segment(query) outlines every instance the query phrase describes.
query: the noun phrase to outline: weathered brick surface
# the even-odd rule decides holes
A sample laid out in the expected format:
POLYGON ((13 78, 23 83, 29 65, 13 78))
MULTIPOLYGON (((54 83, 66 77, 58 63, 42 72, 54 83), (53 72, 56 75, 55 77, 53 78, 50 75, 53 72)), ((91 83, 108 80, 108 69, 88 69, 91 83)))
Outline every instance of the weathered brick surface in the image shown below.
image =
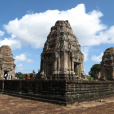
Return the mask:
POLYGON ((59 20, 54 24, 56 25, 52 26, 50 32, 44 45, 43 51, 41 54, 41 65, 40 70, 36 76, 36 78, 41 78, 54 79, 68 79, 73 80, 78 78, 80 79, 89 80, 84 72, 84 56, 82 52, 81 51, 81 47, 76 36, 73 33, 72 29, 68 20, 64 21, 63 20, 59 20))
POLYGON ((9 80, 11 75, 13 76, 14 79, 15 77, 15 68, 16 64, 15 66, 14 62, 15 58, 14 60, 13 55, 11 49, 8 45, 4 45, 0 47, 0 79, 4 79, 4 74, 8 73, 9 75, 9 80))
POLYGON ((114 80, 114 48, 112 47, 107 49, 106 49, 103 55, 100 67, 100 70, 98 74, 97 73, 97 78, 100 80, 114 80))
POLYGON ((108 95, 114 94, 114 82, 108 81, 105 82, 101 81, 96 82, 98 81, 67 81, 66 84, 67 82, 66 87, 66 102, 69 103, 73 103, 77 101, 79 102, 84 101, 101 98, 106 97, 108 95))

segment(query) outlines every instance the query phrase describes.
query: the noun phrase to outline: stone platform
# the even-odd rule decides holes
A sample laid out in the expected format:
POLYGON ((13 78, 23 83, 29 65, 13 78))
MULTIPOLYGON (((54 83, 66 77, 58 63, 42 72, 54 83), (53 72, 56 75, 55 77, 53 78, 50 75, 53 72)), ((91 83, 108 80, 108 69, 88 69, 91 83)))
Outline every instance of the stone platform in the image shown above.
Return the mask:
POLYGON ((114 82, 112 81, 86 81, 80 80, 76 81, 68 80, 0 80, 0 92, 6 94, 14 95, 15 96, 19 96, 21 97, 34 99, 39 100, 46 102, 48 102, 60 104, 65 105, 72 104, 76 102, 82 102, 86 101, 95 100, 101 98, 109 97, 110 95, 114 95, 114 82))

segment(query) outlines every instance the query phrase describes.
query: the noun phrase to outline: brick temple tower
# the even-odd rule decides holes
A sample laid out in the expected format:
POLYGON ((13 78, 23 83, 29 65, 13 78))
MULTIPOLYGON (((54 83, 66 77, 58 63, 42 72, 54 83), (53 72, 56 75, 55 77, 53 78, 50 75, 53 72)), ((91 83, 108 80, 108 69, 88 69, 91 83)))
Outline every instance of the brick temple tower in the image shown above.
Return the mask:
POLYGON ((0 47, 0 79, 4 79, 4 74, 8 73, 10 77, 11 74, 13 74, 13 78, 15 78, 15 68, 16 64, 15 66, 14 62, 15 58, 14 60, 11 49, 8 45, 4 45, 0 47))
POLYGON ((72 79, 81 78, 85 76, 84 69, 84 56, 82 52, 81 51, 81 46, 79 45, 77 37, 74 35, 71 27, 68 21, 57 21, 55 25, 51 27, 51 30, 44 45, 43 51, 41 54, 41 65, 40 70, 37 75, 36 78, 56 79, 72 79))
POLYGON ((106 49, 102 58, 100 69, 100 71, 97 76, 98 79, 109 80, 114 80, 114 48, 112 47, 107 49, 106 49))

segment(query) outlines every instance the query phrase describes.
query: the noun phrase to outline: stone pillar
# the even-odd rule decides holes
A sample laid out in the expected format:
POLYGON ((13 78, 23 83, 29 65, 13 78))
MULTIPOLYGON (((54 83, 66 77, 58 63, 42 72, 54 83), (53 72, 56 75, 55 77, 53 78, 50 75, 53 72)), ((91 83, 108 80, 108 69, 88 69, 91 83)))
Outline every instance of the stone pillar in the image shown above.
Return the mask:
POLYGON ((79 77, 79 64, 77 64, 77 73, 79 77))
POLYGON ((114 69, 110 72, 112 72, 112 79, 114 79, 114 69))
POLYGON ((4 90, 4 79, 2 82, 2 93, 4 90))
POLYGON ((61 64, 60 57, 60 53, 59 51, 58 63, 58 68, 59 74, 58 75, 58 79, 60 79, 60 74, 61 64))
POLYGON ((53 77, 55 79, 57 79, 57 58, 55 58, 54 64, 53 77))
POLYGON ((106 80, 106 73, 107 72, 103 71, 103 79, 106 80))
POLYGON ((72 80, 75 79, 74 75, 75 77, 74 68, 74 57, 72 57, 72 65, 71 72, 72 70, 71 74, 72 72, 71 77, 72 80))
POLYGON ((45 71, 46 74, 46 78, 48 75, 48 64, 46 62, 46 73, 45 71))
POLYGON ((55 58, 54 67, 54 71, 57 71, 57 58, 55 58))
POLYGON ((63 52, 63 66, 65 72, 65 52, 63 52))
POLYGON ((64 53, 63 56, 63 67, 64 71, 63 69, 64 79, 67 79, 68 78, 66 72, 66 61, 67 63, 65 55, 65 51, 62 53, 64 53))
POLYGON ((68 61, 69 73, 69 80, 71 76, 71 62, 70 55, 70 51, 68 57, 68 61))
POLYGON ((81 64, 79 64, 79 76, 81 76, 81 64))
POLYGON ((57 79, 59 79, 59 75, 58 77, 59 73, 59 56, 57 59, 57 79))
POLYGON ((44 75, 46 78, 46 62, 44 62, 44 75))
POLYGON ((82 66, 82 70, 84 73, 84 59, 83 57, 82 66))
POLYGON ((72 57, 72 66, 71 70, 74 71, 74 60, 73 62, 74 57, 72 57))

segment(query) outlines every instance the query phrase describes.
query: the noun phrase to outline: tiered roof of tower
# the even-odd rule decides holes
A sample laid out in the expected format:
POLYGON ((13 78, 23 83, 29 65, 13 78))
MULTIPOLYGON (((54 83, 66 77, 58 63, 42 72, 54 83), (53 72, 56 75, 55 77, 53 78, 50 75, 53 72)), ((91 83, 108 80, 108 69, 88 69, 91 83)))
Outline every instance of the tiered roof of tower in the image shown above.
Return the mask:
POLYGON ((80 50, 80 45, 78 44, 78 40, 76 36, 74 35, 71 27, 68 21, 57 21, 55 25, 56 26, 51 27, 51 30, 47 38, 47 40, 44 46, 43 53, 46 52, 44 53, 49 53, 51 51, 65 51, 63 50, 68 51, 77 52, 77 50, 80 50))

